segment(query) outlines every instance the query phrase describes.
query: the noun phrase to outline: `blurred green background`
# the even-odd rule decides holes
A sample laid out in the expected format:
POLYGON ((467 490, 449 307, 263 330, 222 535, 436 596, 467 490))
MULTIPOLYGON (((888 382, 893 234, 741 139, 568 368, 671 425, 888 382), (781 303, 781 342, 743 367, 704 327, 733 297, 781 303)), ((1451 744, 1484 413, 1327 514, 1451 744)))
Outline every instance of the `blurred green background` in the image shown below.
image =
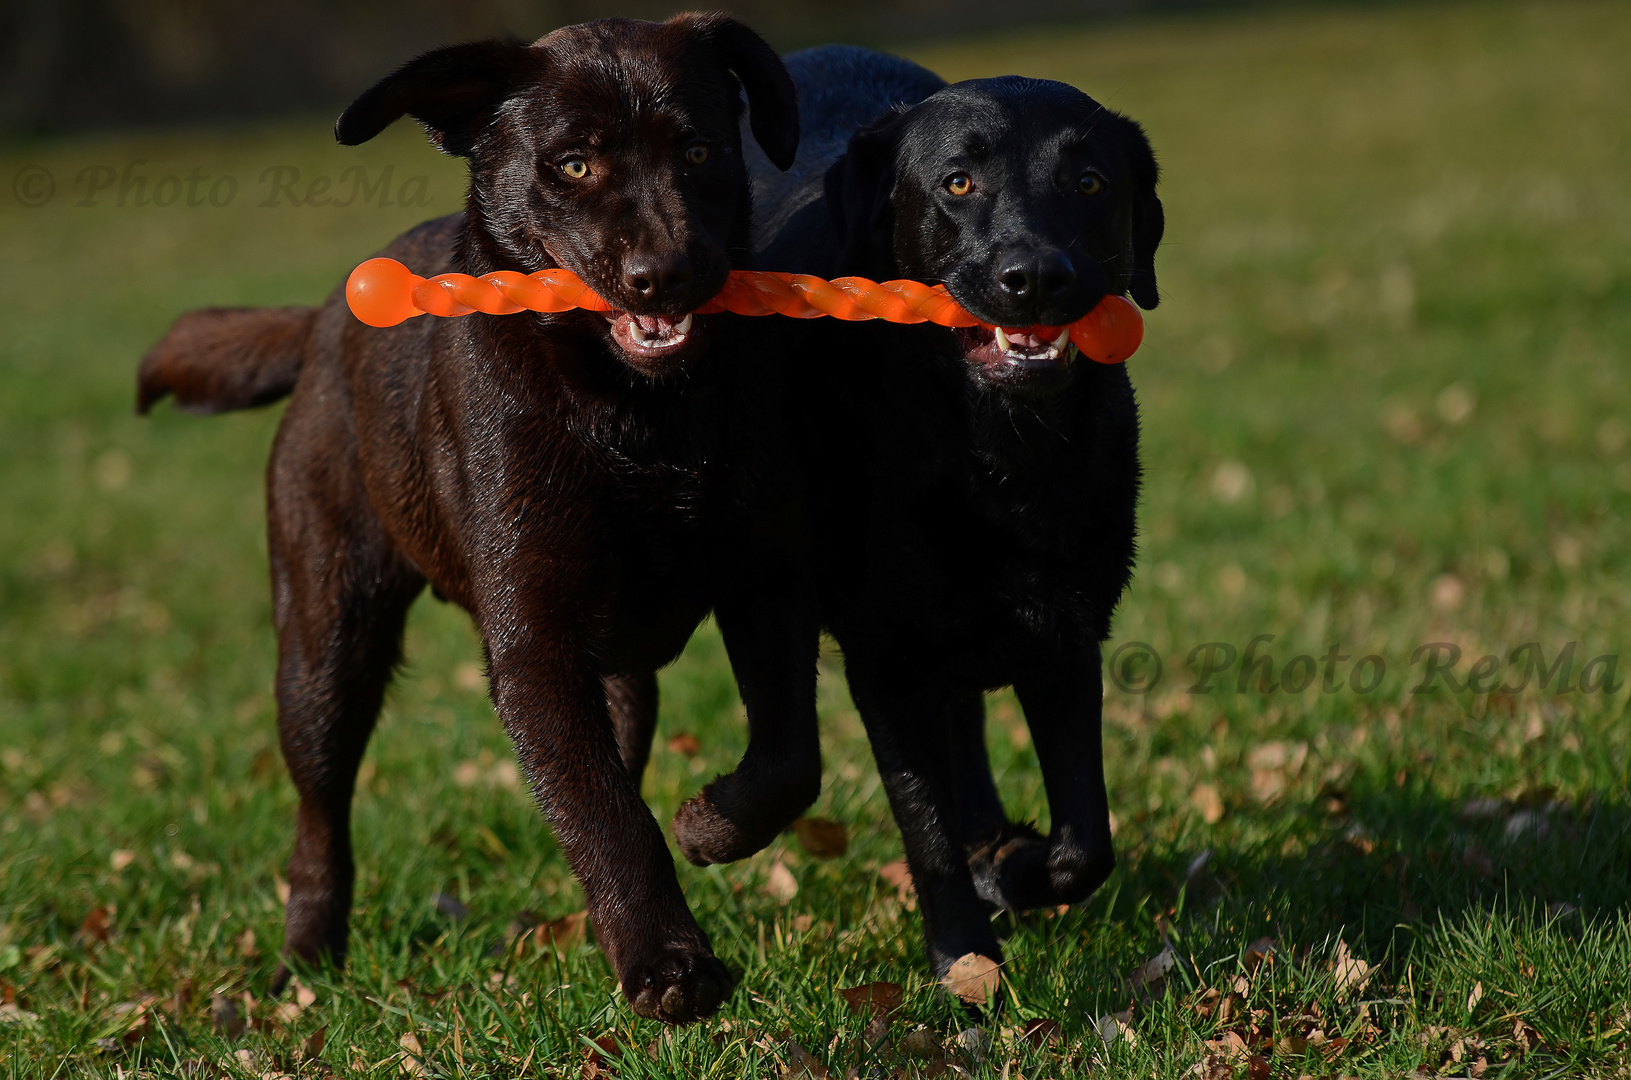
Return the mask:
MULTIPOLYGON (((1284 1074, 1491 1070, 1608 1074, 1625 1063, 1631 976, 1626 690, 1580 692, 1581 665, 1627 643, 1631 472, 1631 9, 1573 1, 1190 14, 1090 30, 1029 31, 914 47, 910 55, 952 79, 1015 72, 1066 80, 1145 124, 1161 159, 1169 230, 1157 262, 1164 300, 1131 367, 1143 406, 1146 479, 1139 567, 1106 651, 1146 642, 1164 662, 1149 693, 1107 689, 1105 739, 1120 868, 1093 901, 1060 917, 1007 924, 1009 1024, 1057 1019, 1061 1046, 1005 1048, 981 1069, 1185 1076, 1229 1023, 1195 1004, 1243 971, 1245 945, 1270 935, 1286 958, 1249 988, 1284 1074), (1347 685, 1263 692, 1234 668, 1194 695, 1191 649, 1263 636, 1275 683, 1297 655, 1382 656, 1387 673, 1369 694, 1347 685), (1537 641, 1548 663, 1576 641, 1572 690, 1415 693, 1421 642, 1457 643, 1463 680, 1476 659, 1537 641), (1312 1008, 1354 1039, 1337 1056, 1273 1040, 1312 1008), (1123 979, 1168 943, 1185 957, 1167 995, 1136 996, 1123 979), (1338 939, 1378 971, 1360 1007, 1329 961, 1338 939), (1103 1040, 1100 1019, 1135 1000, 1131 1038, 1103 1040)), ((567 915, 582 899, 517 779, 484 692, 469 620, 427 597, 412 614, 405 667, 369 754, 356 814, 359 879, 352 968, 311 978, 318 1002, 280 1021, 262 1001, 237 1042, 215 1029, 211 997, 261 993, 282 937, 277 877, 290 843, 294 798, 276 751, 261 472, 279 409, 200 420, 161 407, 145 421, 131 415, 135 362, 178 313, 201 305, 314 303, 403 228, 461 205, 464 170, 404 123, 356 150, 333 145, 327 114, 265 123, 0 143, 0 994, 0 1066, 14 1076, 288 1066, 319 1026, 340 1072, 398 1074, 410 1034, 430 1075, 511 1075, 578 1066, 584 1037, 615 1033, 633 1047, 619 1075, 770 1074, 784 1032, 836 1061, 860 1027, 834 989, 880 978, 908 986, 904 1018, 948 1033, 965 1021, 926 980, 916 918, 875 873, 901 850, 835 655, 822 664, 827 783, 815 812, 846 823, 852 844, 842 859, 815 861, 790 837, 752 861, 681 877, 718 950, 746 979, 718 1024, 664 1042, 617 1004, 605 965, 591 948, 499 960, 514 912, 567 915), (778 861, 800 886, 791 900, 763 891, 778 861), (95 909, 109 917, 110 941, 80 931, 95 909), (468 918, 438 912, 436 892, 459 897, 468 918)), ((742 716, 716 634, 706 626, 664 678, 661 731, 645 790, 660 821, 743 748, 742 716)), ((1010 696, 990 700, 992 755, 1013 814, 1047 821, 1033 753, 1010 696)))

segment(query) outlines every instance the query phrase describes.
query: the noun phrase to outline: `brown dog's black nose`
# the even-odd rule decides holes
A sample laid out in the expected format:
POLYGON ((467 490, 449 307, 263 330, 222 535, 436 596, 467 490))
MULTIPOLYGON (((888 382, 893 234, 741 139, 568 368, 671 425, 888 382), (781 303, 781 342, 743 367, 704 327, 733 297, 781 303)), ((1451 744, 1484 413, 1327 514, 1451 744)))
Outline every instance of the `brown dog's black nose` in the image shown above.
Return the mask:
POLYGON ((997 279, 1003 290, 1011 300, 1030 305, 1041 305, 1060 298, 1076 285, 1077 275, 1070 258, 1059 249, 1012 249, 998 260, 997 279))
POLYGON ((694 275, 692 261, 685 252, 663 252, 631 255, 624 263, 624 283, 631 293, 645 300, 659 301, 685 289, 691 284, 694 275))

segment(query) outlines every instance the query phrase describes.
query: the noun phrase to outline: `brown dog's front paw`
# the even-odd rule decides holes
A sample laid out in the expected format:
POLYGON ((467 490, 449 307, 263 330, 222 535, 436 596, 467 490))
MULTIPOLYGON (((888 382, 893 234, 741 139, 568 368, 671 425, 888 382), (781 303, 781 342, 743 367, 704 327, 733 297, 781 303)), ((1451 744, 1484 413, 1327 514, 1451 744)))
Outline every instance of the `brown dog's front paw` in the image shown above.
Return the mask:
POLYGON ((672 1024, 690 1023, 710 1016, 733 990, 733 981, 724 965, 708 951, 669 949, 649 961, 637 964, 623 976, 621 987, 633 1010, 641 1016, 672 1024))
POLYGON ((681 805, 673 820, 673 831, 682 853, 693 864, 699 866, 732 862, 751 856, 766 847, 777 833, 748 832, 718 808, 710 797, 714 784, 681 805))

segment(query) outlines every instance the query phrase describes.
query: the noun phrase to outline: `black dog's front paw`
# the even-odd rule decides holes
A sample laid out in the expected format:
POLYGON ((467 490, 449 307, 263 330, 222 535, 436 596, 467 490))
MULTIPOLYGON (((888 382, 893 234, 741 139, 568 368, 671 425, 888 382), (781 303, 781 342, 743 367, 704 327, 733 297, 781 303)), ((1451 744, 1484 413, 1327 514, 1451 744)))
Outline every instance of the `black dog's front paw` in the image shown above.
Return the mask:
POLYGON ((633 1010, 641 1016, 673 1024, 691 1023, 711 1015, 728 996, 733 988, 733 981, 724 965, 704 946, 700 949, 666 948, 655 956, 634 964, 623 974, 620 985, 633 1010))
POLYGON ((1107 845, 1103 856, 1095 857, 1076 844, 1044 837, 1028 824, 1008 823, 996 837, 970 851, 969 863, 979 897, 994 908, 1016 912, 1084 901, 1108 876, 1114 864, 1107 845))

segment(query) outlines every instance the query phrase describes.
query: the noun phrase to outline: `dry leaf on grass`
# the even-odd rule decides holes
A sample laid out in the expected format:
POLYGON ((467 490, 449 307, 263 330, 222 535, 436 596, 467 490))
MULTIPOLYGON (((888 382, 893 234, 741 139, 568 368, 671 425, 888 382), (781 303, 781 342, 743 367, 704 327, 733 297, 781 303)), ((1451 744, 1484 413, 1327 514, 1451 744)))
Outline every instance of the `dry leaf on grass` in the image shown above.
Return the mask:
POLYGON ((114 872, 121 872, 135 862, 137 856, 134 851, 127 849, 118 849, 111 854, 110 865, 114 872))
POLYGON ((667 742, 667 748, 672 752, 680 754, 688 758, 694 758, 699 754, 701 748, 699 739, 693 733, 682 731, 674 734, 667 742))
POLYGON ((1199 813, 1207 824, 1217 824, 1224 815, 1224 804, 1215 785, 1208 783, 1203 783, 1196 786, 1190 796, 1191 806, 1199 813))
POLYGON ((1169 946, 1165 946, 1157 955, 1135 969, 1127 978, 1128 988, 1135 992, 1154 989, 1178 963, 1177 953, 1169 946))
POLYGON ((817 1057, 796 1042, 789 1041, 784 1044, 783 1050, 788 1060, 787 1066, 780 1074, 780 1080, 829 1080, 831 1074, 825 1064, 817 1057))
POLYGON ((1339 998, 1362 992, 1370 980, 1375 971, 1374 967, 1351 953, 1345 942, 1339 939, 1335 947, 1333 959, 1333 970, 1337 991, 1339 998))
POLYGON ((989 958, 976 953, 968 953, 955 961, 942 979, 942 983, 953 995, 970 1004, 983 1005, 999 991, 1001 984, 1000 966, 989 958))
POLYGON ((1242 962, 1248 972, 1253 972, 1265 962, 1272 962, 1276 956, 1274 938, 1265 936, 1254 941, 1247 946, 1242 958, 1242 962))
POLYGON ((93 941, 106 944, 110 937, 109 909, 99 906, 94 908, 87 914, 78 930, 77 935, 80 941, 87 944, 93 941))
POLYGON ((898 1010, 903 1003, 904 991, 902 986, 892 982, 878 981, 838 991, 851 1012, 886 1016, 898 1010))
POLYGON ((427 1075, 421 1060, 423 1052, 420 1042, 414 1033, 408 1032, 399 1037, 398 1043, 402 1050, 400 1070, 403 1075, 413 1077, 422 1077, 427 1075))
POLYGON ((1476 1009, 1483 996, 1483 990, 1481 981, 1477 981, 1469 995, 1467 1001, 1466 1006, 1469 1013, 1476 1009))
POLYGON ((879 877, 889 885, 896 889, 898 897, 903 904, 907 903, 908 898, 914 893, 910 871, 905 860, 897 860, 879 867, 877 872, 879 877))
POLYGON ((1037 1049, 1056 1046, 1061 1038, 1061 1029, 1058 1022, 1050 1018, 1035 1018, 1025 1024, 1021 1037, 1026 1044, 1037 1049))
POLYGON ((613 1064, 616 1058, 620 1056, 620 1049, 615 1036, 608 1034, 592 1040, 592 1046, 585 1046, 582 1052, 583 1057, 582 1076, 587 1080, 604 1076, 609 1077, 616 1075, 613 1064))
POLYGON ((762 889, 765 894, 782 904, 787 904, 797 895, 799 888, 797 880, 783 862, 777 861, 772 865, 762 889))
POLYGON ((585 939, 587 911, 579 911, 557 919, 536 924, 531 933, 531 941, 539 949, 552 948, 559 950, 572 948, 582 943, 585 939))
POLYGON ((821 818, 799 818, 793 824, 793 828, 803 849, 813 857, 819 859, 830 859, 843 855, 848 847, 848 836, 844 825, 838 822, 821 818))

